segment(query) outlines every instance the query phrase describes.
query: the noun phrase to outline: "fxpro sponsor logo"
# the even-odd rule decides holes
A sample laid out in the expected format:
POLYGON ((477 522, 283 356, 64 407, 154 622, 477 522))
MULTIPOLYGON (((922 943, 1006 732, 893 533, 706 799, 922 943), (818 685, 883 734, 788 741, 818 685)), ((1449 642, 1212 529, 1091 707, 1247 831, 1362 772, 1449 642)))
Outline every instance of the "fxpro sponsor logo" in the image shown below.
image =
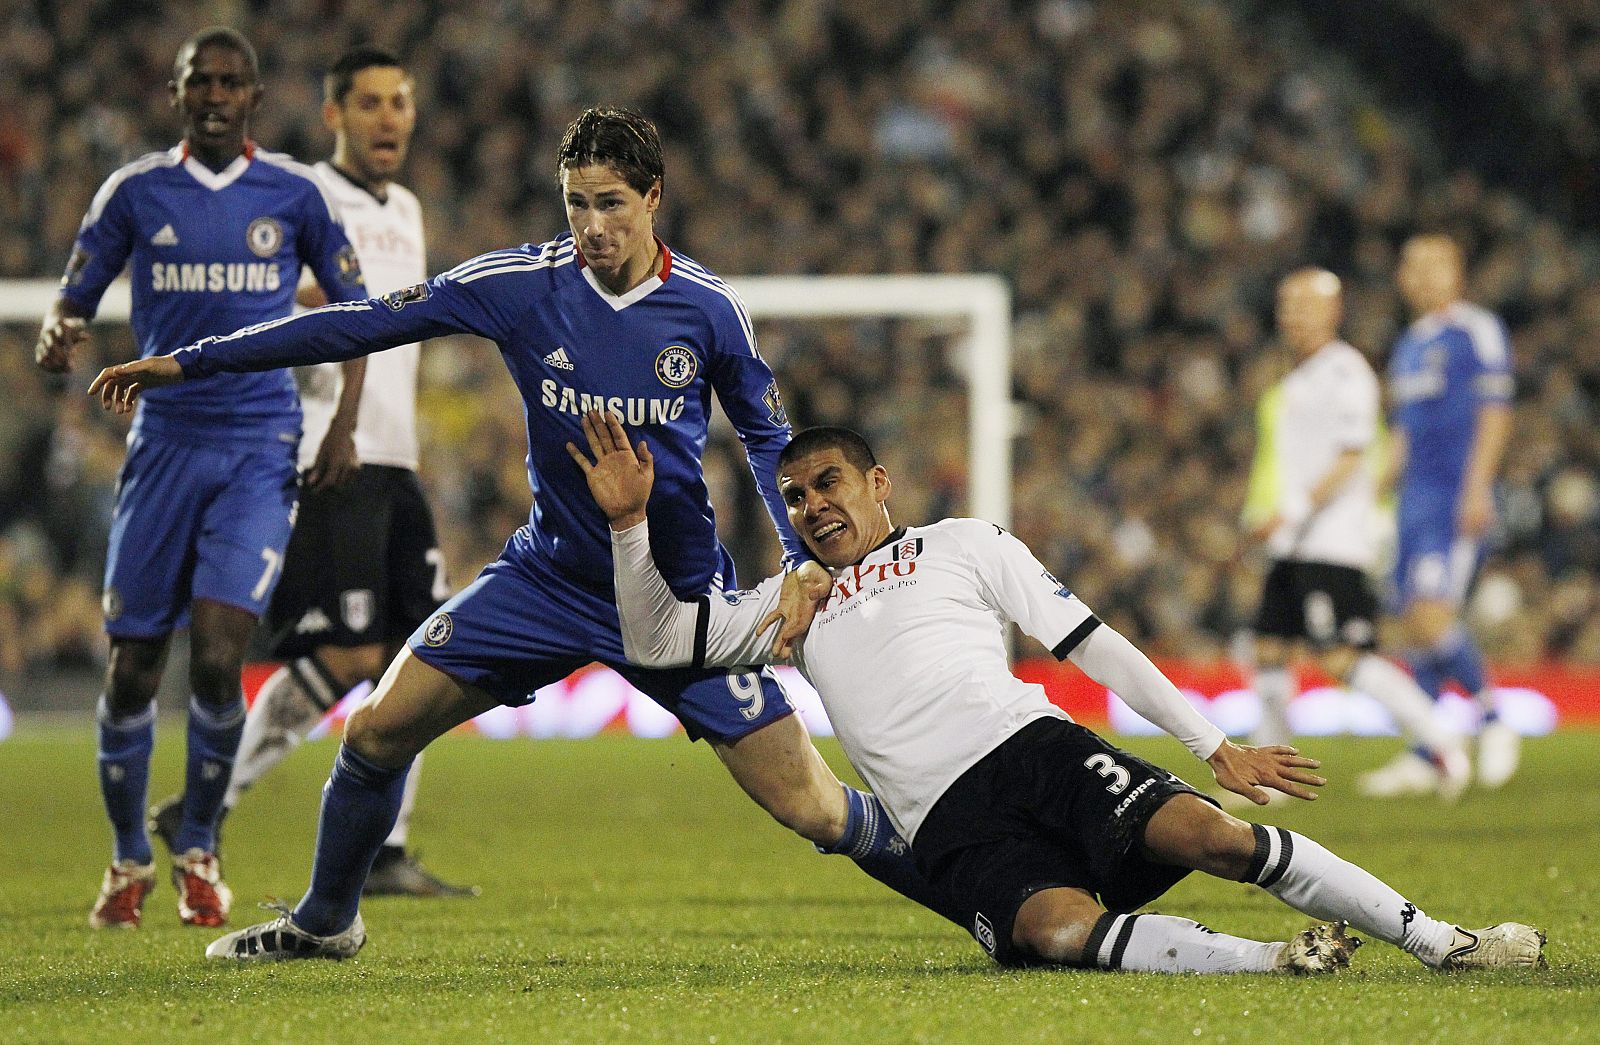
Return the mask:
POLYGON ((547 408, 578 417, 592 409, 607 411, 617 416, 627 424, 635 426, 666 424, 675 421, 682 415, 686 401, 683 394, 672 398, 656 397, 620 397, 579 391, 547 377, 541 383, 541 402, 547 408))
POLYGON ((849 612, 869 600, 888 591, 915 585, 914 577, 918 563, 913 561, 893 561, 874 564, 856 564, 841 571, 835 576, 833 588, 824 604, 825 612, 830 615, 835 611, 849 612), (846 606, 865 591, 865 596, 853 604, 846 606))
POLYGON ((279 267, 275 262, 215 262, 211 263, 158 263, 151 266, 152 290, 156 292, 256 292, 271 293, 280 289, 281 279, 279 267))

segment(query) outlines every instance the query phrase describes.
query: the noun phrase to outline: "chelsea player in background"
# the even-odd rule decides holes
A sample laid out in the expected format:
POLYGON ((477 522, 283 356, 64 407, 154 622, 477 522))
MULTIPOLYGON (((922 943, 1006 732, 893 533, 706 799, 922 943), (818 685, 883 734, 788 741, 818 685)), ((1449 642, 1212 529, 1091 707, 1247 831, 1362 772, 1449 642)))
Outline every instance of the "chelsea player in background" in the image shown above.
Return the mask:
MULTIPOLYGON (((1494 517, 1493 486, 1504 457, 1511 429, 1513 384, 1509 345, 1504 324, 1491 312, 1462 300, 1466 263, 1460 245, 1445 235, 1415 236, 1404 245, 1396 281, 1415 320, 1396 345, 1389 366, 1398 497, 1398 548, 1395 579, 1411 654, 1407 655, 1419 684, 1436 698, 1451 679, 1480 704, 1484 724, 1479 737, 1477 781, 1488 788, 1501 787, 1514 773, 1518 760, 1519 734, 1498 719, 1494 690, 1486 675, 1482 654, 1461 623, 1461 607, 1494 517)), ((1437 772, 1414 752, 1408 752, 1360 780, 1363 791, 1378 797, 1430 791, 1437 786, 1437 772)))
MULTIPOLYGON (((408 765, 427 744, 453 726, 500 704, 524 704, 535 691, 595 659, 611 666, 682 721, 692 739, 705 737, 742 787, 777 819, 826 851, 847 853, 869 874, 964 925, 969 920, 927 887, 876 798, 842 786, 811 745, 800 719, 770 671, 645 670, 626 662, 614 596, 609 528, 565 446, 581 438, 583 411, 606 409, 645 434, 656 454, 657 486, 649 507, 662 572, 683 599, 712 598, 735 586, 732 561, 719 543, 701 464, 714 392, 745 445, 755 479, 792 562, 803 555, 775 485, 775 463, 790 434, 770 369, 757 352, 749 314, 725 282, 654 237, 664 178, 661 144, 653 124, 628 109, 589 109, 566 130, 557 163, 570 232, 549 242, 485 254, 423 284, 362 302, 334 305, 102 372, 89 389, 109 408, 125 411, 144 389, 231 371, 252 371, 349 358, 450 333, 474 333, 496 342, 525 402, 532 515, 495 562, 414 633, 368 699, 352 714, 325 794, 310 889, 292 913, 214 941, 207 956, 242 960, 353 956, 366 940, 357 904, 367 870, 396 817, 408 765)), ((797 582, 779 612, 800 632, 808 622, 797 582)))
MULTIPOLYGON (((89 919, 92 927, 137 927, 156 873, 144 813, 158 689, 172 631, 188 626, 191 640, 186 796, 174 846, 172 875, 182 922, 205 926, 223 925, 232 900, 215 856, 215 825, 245 720, 240 674, 245 647, 278 579, 297 501, 296 453, 302 419, 292 376, 278 372, 242 375, 151 394, 134 419, 111 528, 103 604, 110 649, 106 688, 98 709, 100 783, 115 838, 114 856, 89 919)), ((361 271, 332 203, 306 167, 250 143, 247 128, 263 94, 253 47, 235 30, 211 27, 188 40, 177 55, 169 91, 184 121, 184 141, 173 149, 148 155, 116 171, 99 190, 80 228, 58 299, 45 318, 34 354, 43 370, 64 372, 108 284, 128 265, 132 283, 131 324, 143 357, 181 343, 289 314, 302 265, 309 266, 331 300, 364 297, 361 271)), ((307 480, 313 484, 339 482, 356 467, 352 437, 365 360, 347 368, 344 397, 307 480)))

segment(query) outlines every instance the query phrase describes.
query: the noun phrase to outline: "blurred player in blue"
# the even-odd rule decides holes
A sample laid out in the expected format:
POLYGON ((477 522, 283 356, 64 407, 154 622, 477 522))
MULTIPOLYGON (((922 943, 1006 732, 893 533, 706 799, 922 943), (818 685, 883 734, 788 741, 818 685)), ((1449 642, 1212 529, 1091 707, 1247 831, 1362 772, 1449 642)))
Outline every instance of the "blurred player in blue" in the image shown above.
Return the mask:
MULTIPOLYGON (((292 377, 285 372, 243 375, 151 394, 134 419, 112 523, 103 602, 110 652, 106 689, 98 709, 100 782, 115 838, 114 856, 89 919, 93 927, 137 927, 156 873, 144 813, 158 687, 173 630, 190 628, 191 656, 185 804, 172 859, 180 918, 189 925, 223 925, 231 902, 215 856, 215 825, 245 717, 240 675, 244 649, 279 576, 297 500, 296 454, 302 418, 292 377)), ((175 60, 170 102, 184 119, 184 141, 169 151, 152 153, 116 171, 98 191, 78 234, 58 299, 43 322, 35 359, 45 371, 64 372, 108 284, 127 266, 132 280, 132 327, 143 357, 201 337, 288 314, 303 263, 335 301, 365 296, 361 273, 336 211, 307 168, 251 144, 247 128, 262 96, 255 53, 247 41, 232 29, 213 27, 187 40, 175 60)), ((355 467, 349 436, 325 442, 308 479, 314 484, 340 481, 355 467)), ((353 419, 365 361, 350 370, 341 411, 353 419)))
MULTIPOLYGON (((535 691, 594 659, 610 665, 680 718, 692 738, 706 738, 741 786, 776 819, 827 851, 847 853, 871 875, 963 923, 927 886, 876 798, 842 786, 811 745, 800 719, 770 671, 641 670, 625 660, 613 590, 609 527, 564 447, 581 438, 583 411, 604 408, 645 433, 656 453, 658 485, 650 506, 662 569, 681 598, 715 598, 735 586, 732 561, 720 544, 701 466, 713 391, 744 442, 751 468, 791 562, 803 555, 775 486, 775 463, 791 432, 770 370, 757 351, 749 314, 729 287, 699 264, 668 249, 653 233, 664 177, 661 143, 651 122, 626 109, 588 109, 566 130, 557 164, 570 232, 549 242, 485 254, 422 284, 359 303, 337 304, 190 346, 171 355, 106 369, 90 387, 107 407, 125 411, 144 388, 229 373, 337 360, 450 333, 471 332, 496 342, 525 402, 533 512, 495 563, 414 632, 371 696, 352 714, 325 795, 310 889, 291 913, 213 942, 207 956, 242 960, 352 956, 366 940, 358 905, 363 879, 396 814, 407 769, 415 755, 444 731, 499 704, 524 704, 535 691)), ((779 615, 800 632, 810 620, 797 582, 779 615)))
MULTIPOLYGON (((1519 735, 1498 717, 1494 690, 1486 675, 1482 654, 1461 623, 1461 606, 1481 557, 1483 541, 1494 519, 1493 489, 1511 431, 1513 387, 1510 352, 1505 326, 1493 313, 1462 300, 1466 263, 1459 245, 1445 235, 1429 234, 1414 237, 1404 245, 1396 280, 1415 320, 1396 345, 1389 366, 1398 495, 1398 551, 1394 577, 1411 651, 1409 661, 1419 684, 1436 698, 1451 679, 1480 704, 1484 724, 1479 737, 1477 781, 1485 787, 1500 787, 1514 774, 1518 759, 1519 735)), ((1434 791, 1438 771, 1417 752, 1406 752, 1392 763, 1361 778, 1362 790, 1377 797, 1434 791)))

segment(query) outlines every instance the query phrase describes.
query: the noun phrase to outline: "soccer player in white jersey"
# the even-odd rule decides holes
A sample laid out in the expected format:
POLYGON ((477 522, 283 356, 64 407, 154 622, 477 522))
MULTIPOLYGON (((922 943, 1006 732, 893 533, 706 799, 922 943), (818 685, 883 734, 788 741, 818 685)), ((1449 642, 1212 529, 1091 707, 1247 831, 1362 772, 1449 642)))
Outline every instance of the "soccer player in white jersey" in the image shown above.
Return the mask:
POLYGON ((1336 971, 1357 943, 1343 932, 1347 922, 1441 969, 1535 965, 1541 959, 1542 933, 1514 922, 1471 932, 1429 917, 1380 880, 1296 832, 1237 821, 1170 773, 1102 741, 1009 672, 1004 623, 1013 620, 1061 659, 1069 659, 1208 762, 1221 786, 1263 804, 1267 787, 1313 799, 1318 763, 1289 748, 1236 746, 1200 715, 1138 650, 1099 620, 1007 531, 977 519, 951 519, 923 527, 895 528, 887 511, 891 480, 859 434, 826 427, 800 432, 779 458, 778 481, 791 523, 827 572, 813 588, 817 609, 803 638, 789 645, 769 627, 783 578, 770 577, 754 589, 679 600, 655 565, 647 510, 655 464, 647 442, 634 447, 616 416, 592 411, 585 420, 590 457, 568 446, 610 523, 617 599, 629 656, 657 666, 791 662, 816 686, 851 763, 877 793, 929 879, 975 912, 968 928, 988 953, 1004 964, 1061 963, 1097 968, 1189 973, 1336 971), (1259 886, 1303 913, 1335 923, 1304 931, 1287 943, 1262 943, 1215 933, 1186 918, 1133 913, 1193 870, 1259 886))
POLYGON ((1377 376, 1360 352, 1336 336, 1342 317, 1342 287, 1337 276, 1321 268, 1306 268, 1287 275, 1277 289, 1276 318, 1280 336, 1297 361, 1293 370, 1268 393, 1260 413, 1262 426, 1251 481, 1252 536, 1265 541, 1271 561, 1255 623, 1255 688, 1262 707, 1262 724, 1254 739, 1271 745, 1289 742, 1286 710, 1295 688, 1289 662, 1298 645, 1308 646, 1329 677, 1378 699, 1410 738, 1429 754, 1441 798, 1456 799, 1469 782, 1469 765, 1460 736, 1433 717, 1433 703, 1402 668, 1377 653, 1377 599, 1368 576, 1376 556, 1376 479, 1368 462, 1379 433, 1380 392, 1377 376))
POLYGON ((719 541, 701 461, 714 396, 742 439, 759 489, 791 561, 805 557, 776 491, 773 466, 791 431, 771 371, 758 352, 749 315, 727 283, 655 237, 654 219, 663 197, 665 166, 659 134, 646 118, 629 110, 593 107, 570 124, 556 156, 569 230, 549 242, 490 252, 421 284, 363 302, 336 304, 103 371, 89 388, 108 409, 127 411, 144 389, 193 381, 202 389, 211 375, 351 358, 450 332, 474 333, 494 340, 525 402, 532 511, 499 558, 416 630, 369 697, 351 714, 324 798, 311 886, 293 912, 212 942, 208 957, 246 961, 355 955, 365 940, 359 893, 373 858, 394 822, 410 761, 436 736, 493 706, 525 704, 541 689, 593 660, 609 665, 679 718, 692 739, 705 738, 745 791, 777 819, 826 851, 847 855, 867 874, 955 921, 969 920, 926 883, 875 797, 842 785, 812 746, 789 698, 770 672, 740 669, 653 671, 632 665, 625 656, 613 598, 608 527, 565 449, 591 405, 602 404, 652 433, 663 482, 651 509, 662 532, 673 534, 657 557, 686 595, 735 587, 732 559, 719 541))
MULTIPOLYGON (((450 595, 433 519, 417 476, 416 388, 420 346, 412 343, 370 356, 352 438, 360 466, 347 478, 312 474, 316 448, 331 429, 348 429, 348 421, 335 413, 341 385, 338 365, 324 364, 297 371, 304 422, 299 465, 307 480, 281 578, 265 618, 273 656, 286 663, 265 680, 249 713, 223 808, 225 817, 246 790, 295 748, 338 699, 363 680, 375 682, 400 643, 450 595)), ((334 156, 312 168, 339 205, 372 294, 387 294, 426 280, 426 247, 420 202, 395 179, 405 160, 416 122, 413 82, 395 55, 379 48, 358 45, 335 61, 325 78, 324 122, 334 135, 334 156)), ((405 848, 421 765, 420 755, 408 776, 398 818, 365 883, 367 895, 465 896, 476 890, 446 883, 423 868, 405 848)), ((151 809, 151 829, 161 837, 175 836, 183 795, 177 795, 151 809)), ((299 303, 312 308, 328 303, 314 281, 300 286, 299 303)), ((337 439, 352 439, 351 431, 338 430, 337 439)))
MULTIPOLYGON (((1394 579, 1410 651, 1406 656, 1420 685, 1436 698, 1451 679, 1478 703, 1483 723, 1478 739, 1478 782, 1487 788, 1499 788, 1513 776, 1519 760, 1520 735, 1498 717, 1497 699, 1481 653, 1461 621, 1461 607, 1478 566, 1494 516, 1493 489, 1511 434, 1513 385, 1509 343, 1503 322, 1489 311, 1464 301, 1465 261, 1460 246, 1446 235, 1427 234, 1414 237, 1403 246, 1396 282, 1415 320, 1396 344, 1387 370, 1395 440, 1391 476, 1398 484, 1398 544, 1394 579)), ((1407 752, 1363 780, 1370 794, 1395 795, 1430 789, 1435 768, 1418 752, 1407 752)))
MULTIPOLYGON (((94 927, 137 928, 156 872, 144 815, 158 691, 172 632, 188 628, 190 644, 186 797, 169 838, 180 918, 187 924, 221 926, 232 902, 215 851, 215 825, 245 718, 240 669, 247 644, 279 578, 297 500, 296 445, 301 443, 301 412, 293 382, 286 373, 237 377, 208 388, 171 389, 144 402, 133 424, 112 520, 103 605, 111 655, 98 715, 100 784, 114 835, 113 857, 89 920, 94 927)), ((41 368, 62 372, 110 282, 126 267, 130 274, 133 330, 143 357, 168 345, 288 315, 302 266, 310 266, 328 297, 341 301, 365 296, 358 260, 340 225, 337 207, 309 170, 289 157, 259 149, 248 137, 249 123, 263 96, 254 49, 236 30, 218 27, 191 36, 178 53, 168 93, 184 122, 184 141, 171 150, 149 154, 113 173, 99 190, 78 233, 57 302, 45 319, 35 354, 41 368)), ((317 454, 312 475, 339 475, 354 465, 351 441, 330 436, 307 446, 317 454)), ((355 413, 365 361, 352 368, 338 407, 342 424, 355 413)))

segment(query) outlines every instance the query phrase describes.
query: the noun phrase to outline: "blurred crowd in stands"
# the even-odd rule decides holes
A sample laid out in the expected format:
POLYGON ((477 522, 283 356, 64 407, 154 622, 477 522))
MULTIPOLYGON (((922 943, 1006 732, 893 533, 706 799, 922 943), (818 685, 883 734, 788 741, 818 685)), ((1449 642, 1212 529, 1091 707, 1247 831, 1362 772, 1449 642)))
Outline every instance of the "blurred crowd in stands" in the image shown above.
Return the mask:
MULTIPOLYGON (((1430 128, 1383 95, 1351 60, 1302 32, 1289 6, 1224 0, 904 0, 888 5, 819 0, 524 0, 391 4, 367 0, 256 0, 186 7, 120 2, 9 5, 0 36, 0 278, 56 277, 93 191, 118 164, 177 138, 165 88, 178 44, 204 21, 225 17, 257 44, 268 91, 253 137, 309 161, 329 149, 318 114, 320 72, 345 45, 366 39, 396 49, 416 75, 422 116, 405 179, 426 205, 435 270, 494 247, 549 238, 564 227, 552 157, 564 124, 587 103, 632 104, 656 119, 668 144, 662 238, 722 274, 998 271, 1015 287, 1017 420, 1014 530, 1092 606, 1156 654, 1219 657, 1254 609, 1261 563, 1237 524, 1253 439, 1253 401, 1286 367, 1270 336, 1272 287, 1287 270, 1316 262, 1345 277, 1348 338, 1381 368, 1405 318, 1392 281, 1398 243, 1419 228, 1455 234, 1472 258, 1470 295, 1511 324, 1518 386, 1516 429, 1501 488, 1499 537, 1469 614, 1493 660, 1600 662, 1600 252, 1595 239, 1444 155, 1430 128)), ((11 390, 0 428, 0 670, 47 669, 101 657, 97 588, 123 431, 80 394, 98 359, 57 388, 32 369, 33 325, 0 327, 0 376, 11 390)), ((778 371, 792 421, 853 424, 877 443, 897 479, 897 520, 914 523, 965 510, 966 437, 962 331, 945 323, 866 321, 761 324, 762 351, 778 371)), ((424 466, 457 584, 464 584, 526 514, 520 406, 491 346, 462 338, 424 352, 424 466)), ((1600 23, 1574 3, 1439 5, 1436 30, 1588 135, 1600 110, 1600 23)), ((747 574, 769 570, 776 551, 733 438, 722 429, 709 467, 725 533, 747 574)), ((99 327, 100 360, 131 355, 126 328, 99 327)))

